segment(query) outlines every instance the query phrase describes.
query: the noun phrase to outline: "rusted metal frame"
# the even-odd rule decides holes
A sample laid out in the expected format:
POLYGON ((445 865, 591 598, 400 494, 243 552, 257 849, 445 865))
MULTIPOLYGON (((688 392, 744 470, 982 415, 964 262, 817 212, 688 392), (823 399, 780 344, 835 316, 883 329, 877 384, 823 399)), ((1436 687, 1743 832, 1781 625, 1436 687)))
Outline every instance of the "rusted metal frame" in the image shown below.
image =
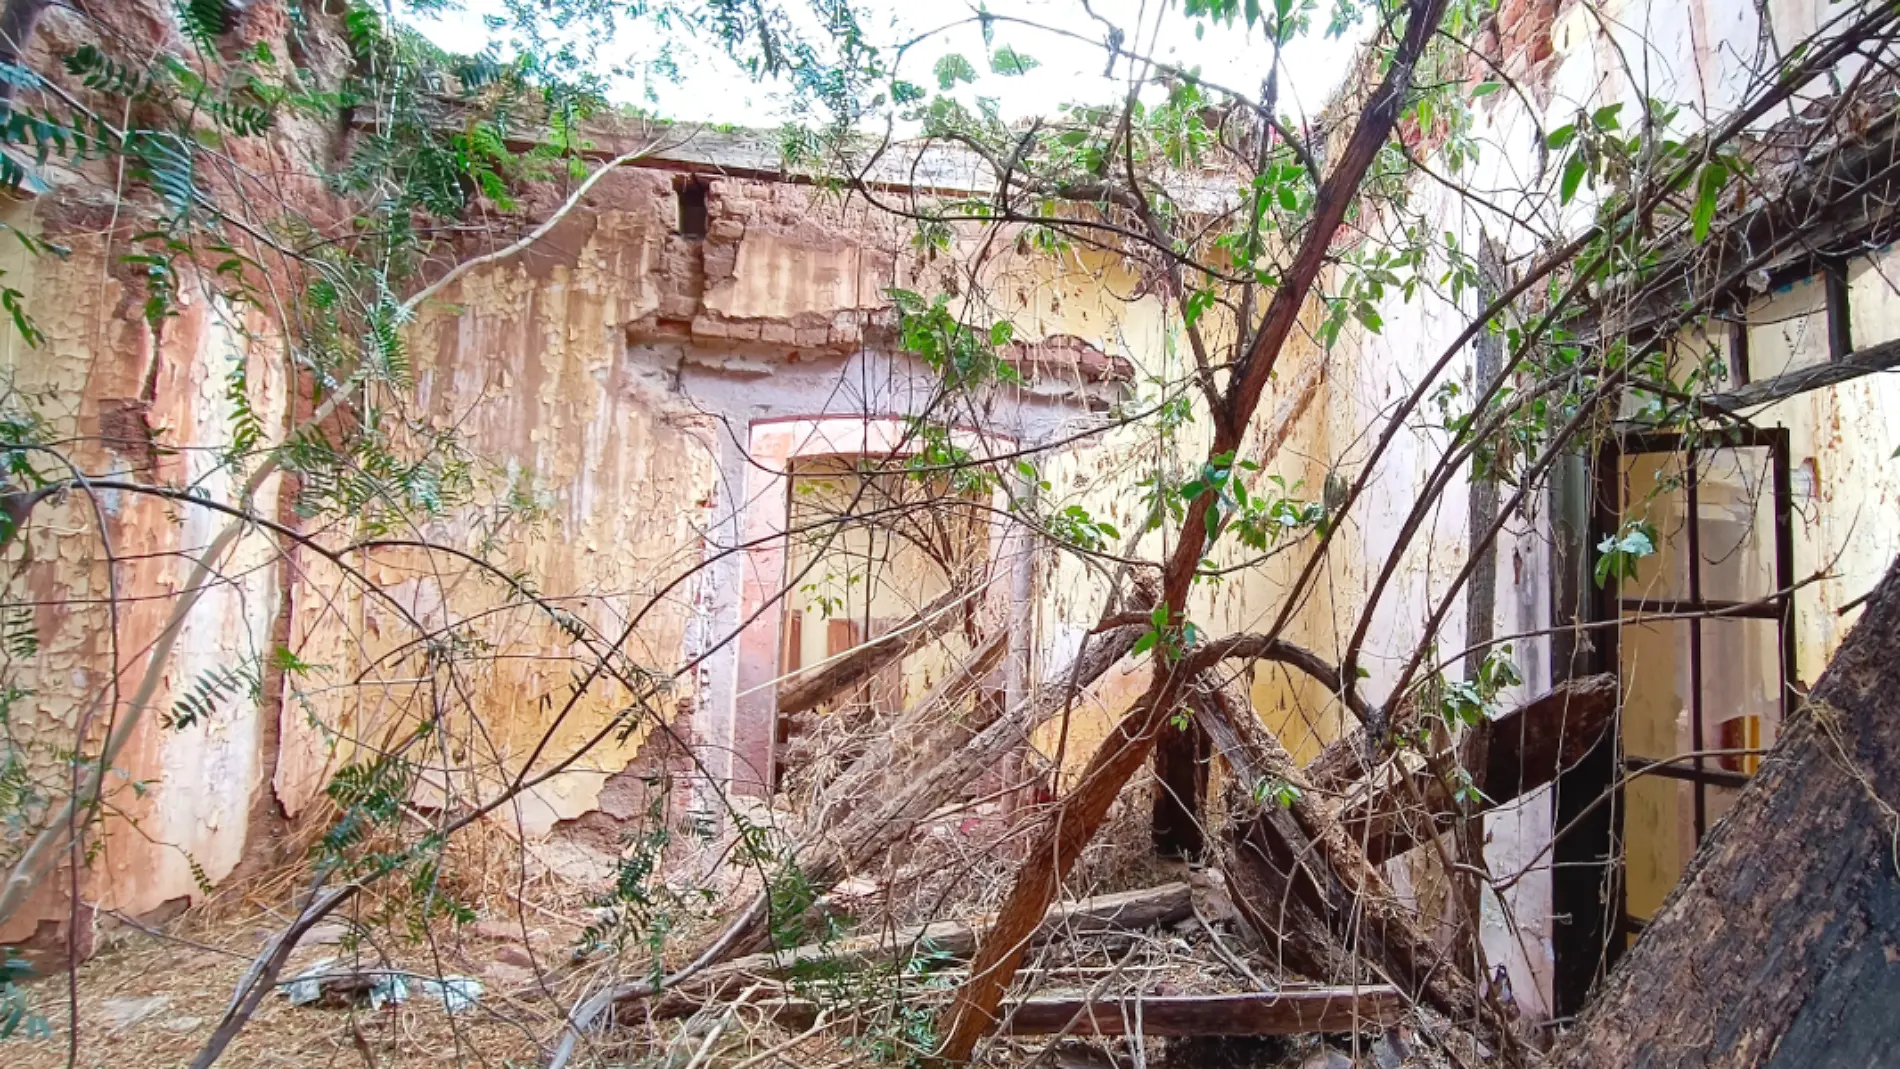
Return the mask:
POLYGON ((1691 768, 1672 763, 1660 763, 1650 758, 1627 756, 1623 759, 1624 770, 1633 778, 1640 776, 1653 776, 1687 782, 1703 786, 1738 788, 1745 786, 1751 777, 1748 773, 1731 772, 1725 769, 1704 767, 1691 768))
MULTIPOLYGON (((1552 893, 1553 1011, 1566 1016, 1580 1012, 1598 977, 1613 963, 1620 949, 1622 804, 1614 785, 1620 777, 1621 731, 1614 730, 1556 781, 1553 800, 1552 893), (1607 793, 1611 804, 1597 804, 1607 793)), ((1576 570, 1577 604, 1586 623, 1617 618, 1614 583, 1598 588, 1589 580, 1595 547, 1618 526, 1621 509, 1620 443, 1613 438, 1601 444, 1585 462, 1582 481, 1587 498, 1581 559, 1576 570)), ((1582 671, 1619 674, 1618 629, 1605 627, 1586 633, 1582 671)))
MULTIPOLYGON (((1687 481, 1690 597, 1687 602, 1622 599, 1609 582, 1597 595, 1598 606, 1620 612, 1720 612, 1739 619, 1772 619, 1778 628, 1783 723, 1794 714, 1800 698, 1794 686, 1796 660, 1792 589, 1794 584, 1790 434, 1786 427, 1739 427, 1723 431, 1717 448, 1759 448, 1768 450, 1771 469, 1777 595, 1757 605, 1738 607, 1737 603, 1703 598, 1701 589, 1699 515, 1695 474, 1696 454, 1687 435, 1671 432, 1626 433, 1599 454, 1598 481, 1607 473, 1612 482, 1607 499, 1599 485, 1590 544, 1620 527, 1623 502, 1620 462, 1624 455, 1681 451, 1687 454, 1687 481)), ((1618 762, 1626 778, 1650 775, 1694 784, 1696 838, 1699 843, 1706 833, 1706 789, 1711 786, 1740 789, 1752 775, 1705 767, 1701 696, 1703 678, 1700 643, 1702 620, 1694 616, 1687 621, 1691 629, 1691 720, 1695 744, 1690 767, 1619 755, 1618 762)), ((1628 913, 1626 891, 1619 879, 1615 891, 1617 924, 1606 951, 1608 961, 1620 956, 1625 936, 1641 931, 1645 924, 1628 913)), ((1615 629, 1603 635, 1599 667, 1621 674, 1615 629)), ((1621 855, 1621 803, 1614 805, 1617 853, 1621 855)), ((1614 787, 1620 798, 1625 787, 1620 781, 1614 787)))
POLYGON ((1825 313, 1829 346, 1829 359, 1836 362, 1846 359, 1854 350, 1851 333, 1851 318, 1848 277, 1845 260, 1839 257, 1825 257, 1820 262, 1820 272, 1824 278, 1825 298, 1825 313))
MULTIPOLYGON (((1702 617, 1693 615, 1689 620, 1689 705, 1694 770, 1698 775, 1704 771, 1703 749, 1706 745, 1703 700, 1702 617)), ((1698 484, 1698 452, 1692 448, 1685 452, 1687 552, 1688 556, 1687 579, 1690 601, 1699 604, 1702 600, 1700 518, 1698 484)), ((1707 802, 1704 784, 1697 778, 1693 790, 1693 824, 1695 841, 1699 844, 1707 831, 1707 802)))
POLYGON ((1795 605, 1794 586, 1796 582, 1792 521, 1791 435, 1787 427, 1772 428, 1770 451, 1773 485, 1773 501, 1776 547, 1776 588, 1782 591, 1779 622, 1782 724, 1784 728, 1796 713, 1801 697, 1794 688, 1799 678, 1794 615, 1795 605))

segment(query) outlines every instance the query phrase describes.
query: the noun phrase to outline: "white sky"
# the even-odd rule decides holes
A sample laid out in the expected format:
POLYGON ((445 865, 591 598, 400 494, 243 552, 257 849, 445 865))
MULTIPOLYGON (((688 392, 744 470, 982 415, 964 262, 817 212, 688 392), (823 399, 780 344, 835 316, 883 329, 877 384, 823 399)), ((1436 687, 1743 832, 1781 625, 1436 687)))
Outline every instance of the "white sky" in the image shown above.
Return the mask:
MULTIPOLYGON (((1027 26, 997 23, 993 42, 1033 57, 1041 66, 1017 77, 992 75, 980 29, 974 22, 934 36, 905 54, 898 73, 935 93, 934 62, 949 52, 962 53, 979 72, 977 82, 957 88, 964 99, 995 97, 1006 120, 1051 113, 1059 103, 1108 103, 1126 92, 1127 60, 1116 65, 1115 78, 1105 78, 1104 26, 1090 17, 1081 0, 988 0, 987 10, 1063 29, 1087 39, 1079 41, 1027 26)), ((1180 15, 1178 0, 1090 0, 1095 12, 1126 28, 1141 24, 1137 39, 1126 44, 1160 60, 1190 69, 1198 66, 1204 78, 1257 98, 1273 52, 1258 33, 1209 23, 1197 42, 1193 22, 1180 15), (1166 16, 1157 20, 1156 11, 1166 5, 1166 16)), ((780 87, 753 83, 738 66, 714 47, 683 48, 675 44, 681 82, 622 83, 612 95, 622 102, 642 105, 671 120, 774 127, 789 118, 780 87)), ((1323 36, 1330 7, 1313 6, 1313 28, 1287 49, 1280 84, 1281 112, 1297 117, 1317 112, 1348 71, 1353 50, 1371 28, 1364 24, 1341 40, 1323 36)), ((877 43, 899 42, 975 14, 975 3, 908 0, 861 0, 866 33, 877 43)), ((466 0, 465 10, 436 17, 416 17, 410 22, 444 49, 468 53, 481 51, 493 36, 482 23, 480 12, 496 10, 492 0, 466 0)), ((622 29, 629 40, 623 52, 609 44, 601 55, 608 61, 645 60, 658 54, 654 28, 644 25, 622 29)), ((800 0, 791 0, 787 11, 798 11, 800 0)))

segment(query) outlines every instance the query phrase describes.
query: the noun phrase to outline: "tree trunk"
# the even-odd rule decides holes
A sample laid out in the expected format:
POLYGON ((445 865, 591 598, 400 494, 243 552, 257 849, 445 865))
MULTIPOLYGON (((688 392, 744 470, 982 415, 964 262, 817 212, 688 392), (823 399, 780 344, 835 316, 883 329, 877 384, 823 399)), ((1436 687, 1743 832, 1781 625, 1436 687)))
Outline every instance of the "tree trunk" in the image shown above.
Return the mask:
POLYGON ((1553 1066, 1681 1066, 1860 1067, 1892 1063, 1900 990, 1900 817, 1893 806, 1900 801, 1900 563, 1896 563, 1871 596, 1861 620, 1734 808, 1706 837, 1679 886, 1593 999, 1572 1038, 1550 1059, 1553 1066))
POLYGON ((1191 718, 1185 725, 1168 725, 1162 729, 1153 757, 1155 785, 1152 816, 1152 839, 1157 856, 1170 859, 1196 861, 1202 856, 1204 845, 1205 804, 1208 786, 1209 739, 1198 721, 1191 718))

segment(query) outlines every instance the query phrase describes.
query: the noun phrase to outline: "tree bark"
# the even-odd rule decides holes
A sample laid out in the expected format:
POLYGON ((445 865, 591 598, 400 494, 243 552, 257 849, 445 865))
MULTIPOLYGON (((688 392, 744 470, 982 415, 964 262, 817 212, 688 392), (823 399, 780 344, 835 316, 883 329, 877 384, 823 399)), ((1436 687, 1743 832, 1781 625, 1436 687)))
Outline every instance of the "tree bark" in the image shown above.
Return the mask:
POLYGON ((1891 1063, 1900 992, 1900 799, 1900 566, 1898 561, 1870 596, 1863 616, 1734 808, 1708 834, 1676 889, 1588 1006, 1573 1035, 1550 1060, 1559 1067, 1858 1067, 1891 1063))

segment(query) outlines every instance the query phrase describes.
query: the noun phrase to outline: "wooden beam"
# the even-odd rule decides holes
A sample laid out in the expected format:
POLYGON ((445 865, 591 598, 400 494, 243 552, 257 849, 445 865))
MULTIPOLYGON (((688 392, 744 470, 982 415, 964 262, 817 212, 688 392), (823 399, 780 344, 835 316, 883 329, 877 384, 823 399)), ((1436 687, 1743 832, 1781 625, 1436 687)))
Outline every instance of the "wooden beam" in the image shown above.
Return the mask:
POLYGON ((1138 1032, 1149 1037, 1235 1036, 1276 1036, 1382 1030, 1404 1019, 1410 1004, 1396 988, 1381 985, 1364 987, 1325 987, 1231 994, 1133 997, 1121 999, 1055 996, 1031 998, 1005 1004, 1004 1032, 1016 1035, 1069 1034, 1079 1036, 1124 1036, 1138 1032))
POLYGON ((1385 878, 1346 830, 1336 806, 1313 789, 1277 739, 1264 728, 1244 693, 1231 684, 1211 689, 1202 708, 1213 743, 1235 773, 1236 787, 1277 786, 1286 790, 1284 796, 1253 800, 1251 816, 1241 804, 1232 809, 1224 860, 1230 894, 1237 910, 1259 934, 1276 938, 1284 959, 1297 967, 1326 969, 1337 948, 1350 946, 1354 955, 1413 996, 1460 1022, 1481 1014, 1498 1031, 1509 1027, 1499 1006, 1486 1002, 1466 970, 1444 956, 1397 901, 1385 878))
POLYGON ((879 671, 932 641, 962 620, 963 614, 955 611, 958 604, 971 596, 971 590, 958 588, 945 593, 881 636, 859 645, 842 658, 831 662, 796 682, 781 688, 778 699, 778 714, 787 716, 815 708, 877 675, 879 671))
POLYGON ((1841 383, 1870 374, 1892 370, 1900 366, 1900 338, 1873 345, 1838 360, 1813 365, 1705 398, 1706 405, 1723 412, 1734 413, 1763 406, 1816 389, 1841 383))
POLYGON ((1348 837, 1365 845, 1368 858, 1376 864, 1411 849, 1430 835, 1452 828, 1461 810, 1467 814, 1486 811, 1550 783, 1561 771, 1587 754, 1615 718, 1618 688, 1615 676, 1604 674, 1569 681, 1499 717, 1472 726, 1460 740, 1458 766, 1471 775, 1472 785, 1482 796, 1462 803, 1448 796, 1441 783, 1424 768, 1410 772, 1417 790, 1430 808, 1430 815, 1419 812, 1402 783, 1386 783, 1347 806, 1342 817, 1348 837))

